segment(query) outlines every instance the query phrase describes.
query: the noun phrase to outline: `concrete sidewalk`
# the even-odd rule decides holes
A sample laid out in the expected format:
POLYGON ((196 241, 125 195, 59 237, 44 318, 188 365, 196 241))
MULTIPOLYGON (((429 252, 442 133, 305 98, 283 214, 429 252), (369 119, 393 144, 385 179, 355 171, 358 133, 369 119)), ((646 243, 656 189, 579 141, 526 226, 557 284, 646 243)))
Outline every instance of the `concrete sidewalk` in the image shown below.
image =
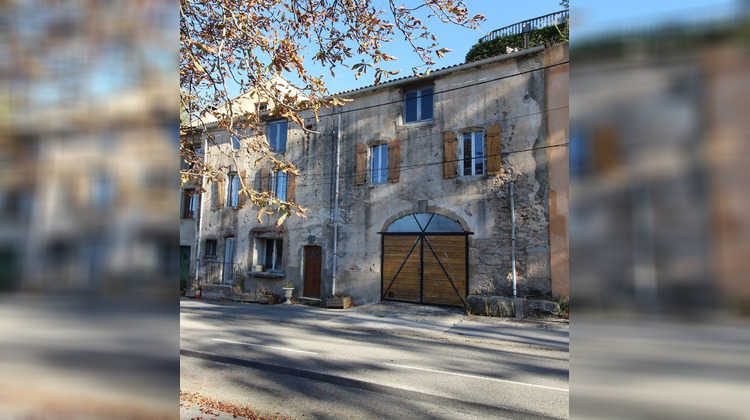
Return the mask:
POLYGON ((221 316, 268 320, 301 324, 308 324, 340 329, 374 331, 389 334, 423 336, 454 339, 458 338, 564 351, 569 351, 569 325, 567 321, 554 319, 541 320, 472 316, 468 316, 458 308, 440 307, 394 302, 382 302, 374 305, 352 307, 347 309, 327 309, 298 304, 288 305, 266 305, 249 303, 223 302, 180 298, 180 311, 221 316))

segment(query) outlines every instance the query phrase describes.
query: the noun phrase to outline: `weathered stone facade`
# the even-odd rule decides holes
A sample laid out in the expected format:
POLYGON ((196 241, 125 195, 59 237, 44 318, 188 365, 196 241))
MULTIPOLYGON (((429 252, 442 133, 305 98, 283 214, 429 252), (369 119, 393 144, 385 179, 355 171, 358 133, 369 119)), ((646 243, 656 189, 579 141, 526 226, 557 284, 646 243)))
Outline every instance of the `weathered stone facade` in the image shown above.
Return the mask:
MULTIPOLYGON (((257 208, 216 205, 227 183, 211 182, 202 198, 200 241, 216 240, 216 256, 205 256, 205 242, 201 246, 199 278, 207 276, 206 263, 223 260, 228 237, 234 237, 234 260, 245 277, 244 290, 253 291, 260 285, 281 295, 281 284, 289 279, 295 284, 295 295, 325 297, 334 292, 334 225, 338 223, 335 293, 352 296, 357 305, 381 300, 381 236, 395 220, 412 213, 435 213, 457 221, 468 233, 468 288, 470 294, 512 296, 510 182, 514 182, 517 296, 552 296, 550 245, 549 183, 550 169, 548 149, 559 148, 567 155, 567 128, 559 144, 549 144, 547 71, 550 49, 567 61, 567 45, 547 49, 540 47, 435 71, 426 78, 409 77, 339 95, 355 100, 340 108, 323 111, 318 122, 311 117, 304 121, 313 134, 289 122, 286 149, 279 157, 298 164, 300 174, 294 187, 295 200, 307 209, 307 219, 292 217, 277 228, 267 215, 258 223, 257 208), (405 93, 415 88, 433 89, 433 118, 405 123, 405 93), (322 252, 320 291, 305 290, 305 246, 319 246, 322 252), (462 135, 481 132, 484 147, 480 175, 463 175, 462 170, 478 163, 465 157, 470 152, 461 150, 462 135), (252 267, 264 264, 262 245, 281 238, 281 268, 271 272, 254 272, 252 267), (379 145, 389 145, 388 182, 372 182, 372 155, 379 145), (490 146, 491 127, 499 127, 500 168, 490 175, 493 156, 490 146), (445 139, 457 138, 458 150, 447 148, 445 139), (339 188, 337 221, 335 216, 337 171, 339 188), (366 170, 363 184, 356 179, 366 170), (358 163, 358 152, 367 151, 358 163)), ((228 166, 239 174, 231 159, 220 152, 235 153, 248 172, 246 178, 255 188, 262 188, 261 165, 253 166, 256 157, 244 151, 232 151, 229 139, 218 134, 219 146, 208 147, 205 158, 228 166)), ((567 259, 563 288, 567 292, 567 259)))

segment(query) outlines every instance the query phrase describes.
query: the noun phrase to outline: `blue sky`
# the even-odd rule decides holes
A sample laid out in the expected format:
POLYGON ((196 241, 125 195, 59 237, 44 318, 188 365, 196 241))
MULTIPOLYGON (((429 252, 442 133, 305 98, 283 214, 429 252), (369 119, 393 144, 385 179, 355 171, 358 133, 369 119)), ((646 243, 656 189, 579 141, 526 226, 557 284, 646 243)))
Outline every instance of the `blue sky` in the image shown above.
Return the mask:
MULTIPOLYGON (((463 63, 467 52, 485 34, 495 29, 564 9, 558 0, 527 0, 523 1, 470 0, 465 1, 471 15, 483 14, 486 20, 477 31, 450 24, 445 24, 436 19, 432 19, 431 31, 435 34, 441 47, 452 49, 443 59, 436 59, 435 69, 463 63)), ((371 85, 375 82, 371 72, 361 75, 358 80, 354 78, 354 73, 342 67, 335 71, 336 77, 332 77, 329 71, 308 62, 306 67, 310 73, 316 75, 324 75, 324 80, 331 94, 371 85)), ((388 70, 402 70, 393 79, 412 75, 412 67, 417 66, 425 69, 418 57, 410 48, 409 44, 396 36, 396 40, 383 46, 383 50, 392 56, 396 56, 398 60, 385 64, 388 70)), ((387 3, 382 0, 372 1, 378 9, 387 9, 387 3)), ((240 92, 236 91, 230 96, 237 96, 240 92)), ((284 75, 293 81, 294 78, 284 75)))
MULTIPOLYGON (((450 24, 445 24, 436 19, 432 21, 431 31, 435 34, 441 47, 452 49, 443 59, 436 59, 435 69, 462 63, 467 52, 482 36, 496 29, 563 9, 558 0, 527 0, 523 1, 489 0, 470 0, 465 2, 471 15, 478 14, 483 14, 486 20, 477 31, 450 24)), ((425 68, 417 56, 410 49, 409 44, 398 39, 385 48, 390 55, 397 56, 398 60, 390 63, 389 70, 402 69, 395 78, 413 75, 411 68, 415 66, 425 68)), ((364 75, 357 81, 350 72, 340 71, 335 79, 331 78, 329 72, 325 78, 331 92, 339 92, 369 85, 375 82, 370 74, 364 75)))
MULTIPOLYGON (((716 13, 726 13, 732 5, 737 6, 741 0, 683 0, 679 1, 641 0, 620 1, 572 0, 571 5, 571 42, 598 34, 609 32, 614 29, 656 24, 669 21, 676 22, 686 19, 697 20, 716 13)), ((467 29, 433 20, 430 28, 437 37, 441 47, 452 49, 443 59, 436 59, 435 69, 462 63, 468 50, 484 35, 496 29, 564 9, 558 0, 533 0, 519 1, 497 0, 464 0, 471 14, 483 14, 487 20, 476 30, 467 29)), ((307 67, 311 74, 322 75, 331 93, 336 93, 374 84, 371 72, 363 75, 357 80, 352 72, 344 68, 336 69, 336 77, 332 77, 328 71, 308 62, 307 67)), ((393 79, 412 75, 411 68, 415 66, 425 68, 406 42, 399 38, 382 47, 388 54, 398 57, 397 61, 389 62, 385 67, 390 70, 402 70, 393 79)), ((386 8, 386 0, 374 0, 375 5, 382 9, 386 8)), ((241 92, 231 92, 235 96, 241 92)))
POLYGON ((728 13, 736 12, 741 0, 682 0, 678 1, 644 0, 633 0, 616 2, 596 0, 571 0, 571 44, 575 44, 576 40, 582 40, 600 34, 627 28, 645 27, 667 23, 675 23, 705 19, 717 16, 724 16, 728 13))

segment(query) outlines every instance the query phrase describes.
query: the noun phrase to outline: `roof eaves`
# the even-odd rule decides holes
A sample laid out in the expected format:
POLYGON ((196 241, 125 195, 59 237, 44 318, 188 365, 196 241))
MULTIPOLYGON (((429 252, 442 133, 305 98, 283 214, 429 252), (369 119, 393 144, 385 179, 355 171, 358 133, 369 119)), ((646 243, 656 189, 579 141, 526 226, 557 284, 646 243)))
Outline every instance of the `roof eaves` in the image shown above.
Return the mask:
POLYGON ((542 44, 534 47, 510 53, 498 55, 479 60, 441 68, 431 72, 428 76, 408 76, 375 85, 371 85, 334 94, 330 97, 348 97, 357 96, 380 89, 389 88, 412 83, 416 81, 430 80, 453 72, 462 71, 470 68, 483 66, 539 52, 545 49, 545 45, 542 44))

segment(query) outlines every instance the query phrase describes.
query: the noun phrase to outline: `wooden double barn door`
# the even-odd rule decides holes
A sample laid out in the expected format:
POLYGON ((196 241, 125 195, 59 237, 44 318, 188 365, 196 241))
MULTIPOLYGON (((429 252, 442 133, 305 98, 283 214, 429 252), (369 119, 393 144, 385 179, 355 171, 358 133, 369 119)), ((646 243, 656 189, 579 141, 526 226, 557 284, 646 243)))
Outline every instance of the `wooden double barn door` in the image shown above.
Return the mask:
POLYGON ((383 233, 382 238, 382 278, 381 299, 441 305, 462 306, 468 293, 468 274, 467 270, 468 250, 468 237, 466 233, 422 233, 415 234, 395 234, 383 233))

